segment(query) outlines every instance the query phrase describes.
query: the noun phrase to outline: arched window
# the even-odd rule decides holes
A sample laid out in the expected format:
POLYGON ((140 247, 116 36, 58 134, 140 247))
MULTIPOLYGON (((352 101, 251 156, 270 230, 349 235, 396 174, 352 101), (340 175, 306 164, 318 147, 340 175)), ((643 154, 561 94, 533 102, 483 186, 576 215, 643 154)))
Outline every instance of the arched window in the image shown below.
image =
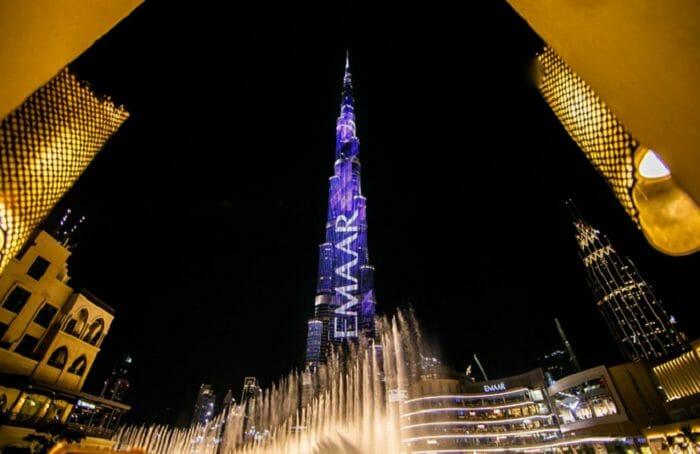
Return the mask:
POLYGON ((83 339, 85 341, 92 345, 96 345, 104 329, 104 322, 101 318, 94 321, 89 327, 83 339))
POLYGON ((75 336, 79 336, 81 333, 87 322, 88 315, 87 310, 84 308, 78 312, 77 316, 73 315, 66 325, 65 331, 75 336))
POLYGON ((81 375, 81 377, 84 373, 86 368, 87 362, 85 355, 81 355, 78 359, 75 360, 69 369, 69 372, 77 375, 81 375))
POLYGON ((48 364, 54 367, 61 369, 65 366, 67 360, 68 352, 67 347, 63 346, 56 349, 51 355, 48 361, 48 364))

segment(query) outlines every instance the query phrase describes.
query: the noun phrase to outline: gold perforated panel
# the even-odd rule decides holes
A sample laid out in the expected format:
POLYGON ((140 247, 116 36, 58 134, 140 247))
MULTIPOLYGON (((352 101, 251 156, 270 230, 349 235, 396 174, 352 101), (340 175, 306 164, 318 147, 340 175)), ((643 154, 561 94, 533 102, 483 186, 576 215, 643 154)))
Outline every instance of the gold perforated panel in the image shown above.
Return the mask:
POLYGON ((129 116, 122 107, 117 107, 110 100, 97 97, 88 87, 78 81, 68 69, 63 69, 59 74, 29 97, 23 104, 0 122, 0 271, 19 250, 40 222, 46 217, 57 202, 76 180, 109 138, 129 116))
POLYGON ((638 143, 597 95, 550 47, 546 47, 538 57, 543 73, 539 88, 545 99, 569 134, 582 150, 593 165, 604 177, 630 216, 638 223, 638 213, 631 196, 632 190, 635 183, 634 156, 638 143))

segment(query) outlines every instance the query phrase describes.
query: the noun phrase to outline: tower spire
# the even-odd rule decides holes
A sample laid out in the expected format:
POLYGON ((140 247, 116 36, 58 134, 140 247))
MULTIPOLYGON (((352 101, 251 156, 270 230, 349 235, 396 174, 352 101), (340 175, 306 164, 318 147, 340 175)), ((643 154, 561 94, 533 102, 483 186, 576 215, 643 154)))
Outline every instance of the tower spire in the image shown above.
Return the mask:
POLYGON ((328 214, 325 237, 319 248, 319 269, 313 319, 308 322, 306 361, 310 368, 326 362, 327 353, 332 345, 345 347, 349 344, 358 342, 362 338, 371 338, 375 336, 375 302, 373 277, 374 269, 369 259, 367 238, 366 199, 361 192, 361 169, 359 157, 359 142, 356 131, 349 56, 346 51, 340 111, 336 126, 336 142, 333 174, 329 180, 328 214))
POLYGON ((343 144, 353 141, 357 141, 354 108, 354 100, 352 90, 352 76, 350 71, 349 52, 350 51, 346 50, 346 55, 340 111, 340 115, 337 120, 336 131, 336 158, 338 158, 343 144))
POLYGON ((349 59, 349 51, 350 50, 346 49, 346 55, 345 70, 345 74, 344 81, 349 80, 350 73, 349 70, 350 66, 349 59))

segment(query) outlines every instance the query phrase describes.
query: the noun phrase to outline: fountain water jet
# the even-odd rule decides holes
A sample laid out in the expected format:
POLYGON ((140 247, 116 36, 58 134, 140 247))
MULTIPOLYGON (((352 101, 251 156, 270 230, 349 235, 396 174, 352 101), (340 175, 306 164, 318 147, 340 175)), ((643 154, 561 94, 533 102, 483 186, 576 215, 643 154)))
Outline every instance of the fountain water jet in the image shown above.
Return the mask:
POLYGON ((409 385, 420 378, 422 367, 421 359, 432 355, 427 351, 413 313, 398 312, 394 317, 378 319, 377 339, 363 339, 356 345, 329 355, 328 363, 314 370, 294 371, 254 398, 253 402, 232 405, 206 425, 183 429, 159 425, 121 427, 115 435, 117 449, 140 448, 155 454, 272 454, 343 453, 350 454, 397 453, 401 451, 401 443, 399 425, 402 403, 409 385), (308 403, 304 397, 314 396, 308 403))

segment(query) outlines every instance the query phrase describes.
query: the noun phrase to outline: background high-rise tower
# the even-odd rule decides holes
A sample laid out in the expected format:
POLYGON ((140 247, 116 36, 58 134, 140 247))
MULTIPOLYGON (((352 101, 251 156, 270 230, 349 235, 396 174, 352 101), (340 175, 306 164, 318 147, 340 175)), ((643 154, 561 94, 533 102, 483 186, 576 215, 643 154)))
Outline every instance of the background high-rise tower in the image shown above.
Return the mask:
POLYGON ((105 381, 100 396, 106 398, 116 401, 123 401, 124 396, 130 387, 131 386, 127 376, 132 364, 132 356, 126 353, 120 360, 113 369, 109 377, 105 381))
POLYGON ((653 360, 665 358, 688 350, 683 335, 676 329, 674 318, 669 316, 649 285, 639 274, 633 262, 628 258, 617 253, 606 236, 594 228, 583 219, 573 204, 569 203, 581 256, 586 270, 588 282, 594 294, 598 306, 623 353, 628 360, 635 361, 644 359, 653 360))
POLYGON ((369 261, 367 242, 366 199, 361 192, 359 141, 357 136, 349 59, 346 58, 340 113, 336 126, 336 139, 334 173, 330 180, 325 242, 320 245, 318 279, 314 318, 309 321, 306 356, 307 364, 318 364, 324 362, 329 345, 351 342, 364 335, 374 336, 375 300, 373 285, 373 268, 369 261))
POLYGON ((194 426, 203 426, 209 423, 213 419, 215 410, 216 395, 212 386, 208 384, 201 384, 195 403, 191 425, 194 426))

